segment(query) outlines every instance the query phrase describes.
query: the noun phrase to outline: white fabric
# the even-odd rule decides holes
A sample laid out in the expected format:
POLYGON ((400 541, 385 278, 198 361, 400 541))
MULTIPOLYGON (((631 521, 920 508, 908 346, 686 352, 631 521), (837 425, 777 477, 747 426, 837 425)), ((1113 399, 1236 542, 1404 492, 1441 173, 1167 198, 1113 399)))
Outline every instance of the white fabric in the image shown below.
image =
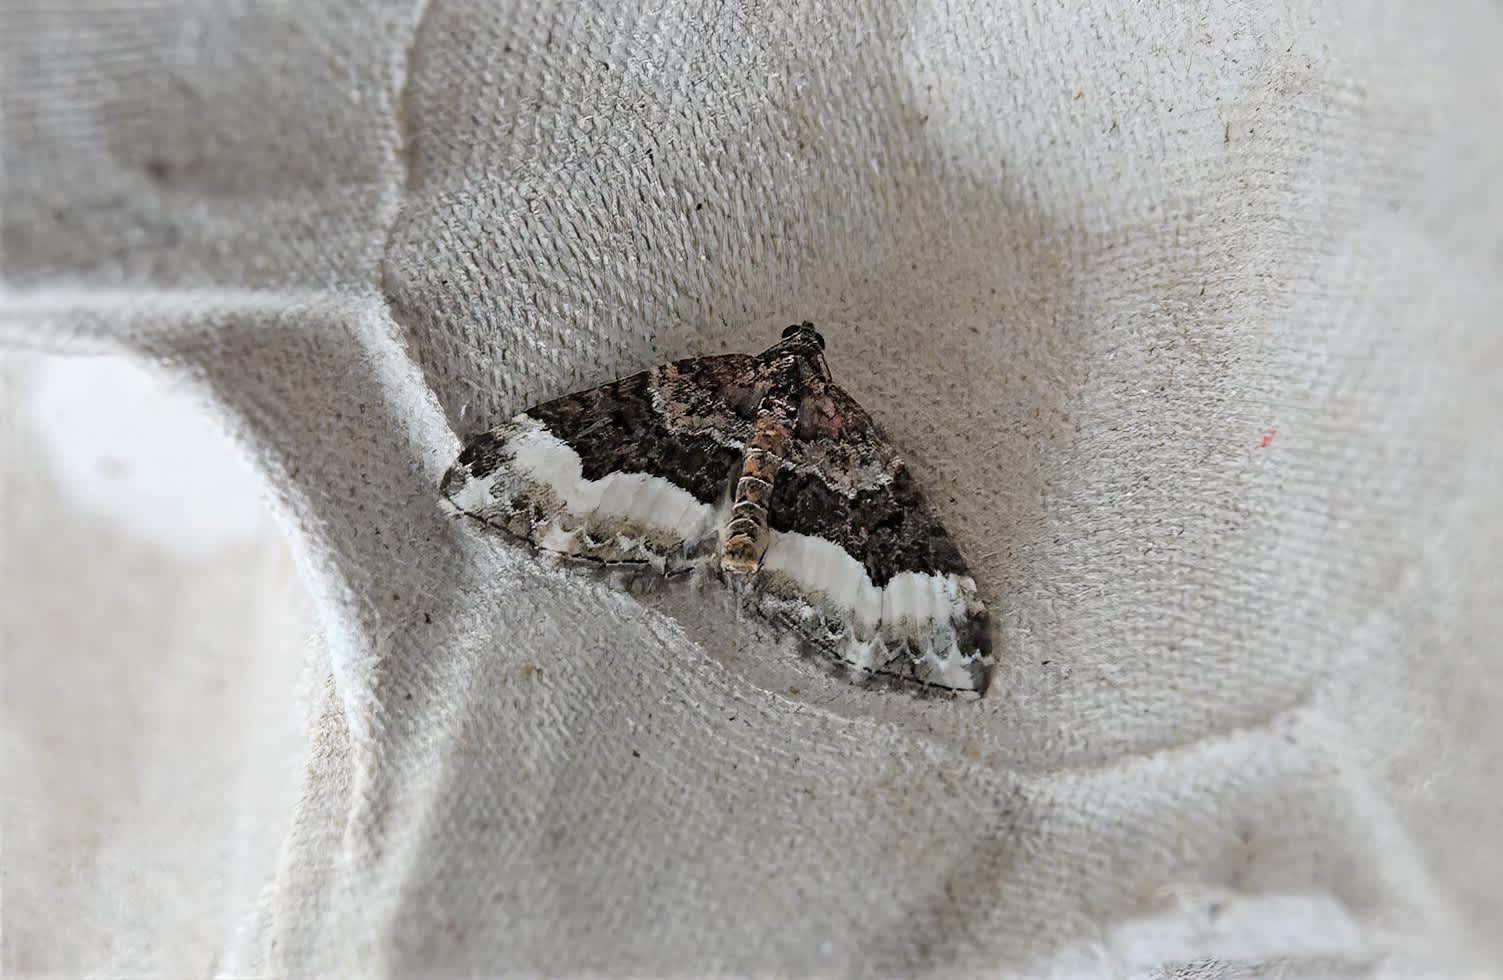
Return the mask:
POLYGON ((6 799, 6 972, 124 972, 317 974, 788 975, 1484 975, 1503 958, 1503 850, 1496 845, 1503 619, 1503 384, 1499 68, 1503 18, 1495 4, 1154 5, 949 2, 731 5, 674 2, 100 5, 5 0, 1 33, 0 341, 12 346, 132 353, 190 386, 266 480, 326 640, 301 789, 284 796, 254 719, 294 700, 288 670, 303 654, 280 628, 232 643, 242 739, 142 725, 164 702, 189 710, 202 695, 175 674, 150 689, 157 637, 105 651, 29 622, 38 601, 124 618, 178 589, 179 571, 138 604, 99 604, 114 586, 84 574, 112 548, 89 524, 22 538, 25 499, 6 502, 6 776, 29 795, 6 799), (996 613, 1000 663, 988 697, 965 705, 852 690, 812 672, 714 590, 623 593, 442 516, 435 489, 457 437, 545 398, 682 355, 758 348, 804 317, 820 324, 833 371, 905 450, 996 613), (262 786, 159 849, 69 800, 75 745, 39 741, 38 717, 89 700, 120 707, 92 720, 125 745, 116 793, 167 771, 187 801, 206 791, 182 769, 242 765, 262 786), (204 862, 225 840, 237 882, 266 882, 258 907, 230 908, 204 862), (215 926, 151 932, 164 894, 192 897, 215 926), (252 927, 204 948, 189 942, 254 911, 252 927), (256 841, 271 827, 286 840, 274 867, 256 841), (266 757, 229 764, 225 746, 266 757))

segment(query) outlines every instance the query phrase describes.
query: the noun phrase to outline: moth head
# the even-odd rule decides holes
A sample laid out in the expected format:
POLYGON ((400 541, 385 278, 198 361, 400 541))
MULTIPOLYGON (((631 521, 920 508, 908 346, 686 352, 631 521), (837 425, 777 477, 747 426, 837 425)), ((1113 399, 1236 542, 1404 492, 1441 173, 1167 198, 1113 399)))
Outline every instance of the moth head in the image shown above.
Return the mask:
POLYGON ((791 354, 795 356, 801 365, 812 366, 815 374, 827 380, 831 377, 829 369, 824 357, 825 340, 815 329, 811 322, 805 321, 785 328, 778 343, 764 352, 764 356, 784 357, 791 354))
POLYGON ((813 322, 805 321, 804 322, 786 327, 782 333, 782 339, 787 340, 798 335, 806 334, 812 337, 821 351, 825 349, 825 339, 814 328, 813 322))

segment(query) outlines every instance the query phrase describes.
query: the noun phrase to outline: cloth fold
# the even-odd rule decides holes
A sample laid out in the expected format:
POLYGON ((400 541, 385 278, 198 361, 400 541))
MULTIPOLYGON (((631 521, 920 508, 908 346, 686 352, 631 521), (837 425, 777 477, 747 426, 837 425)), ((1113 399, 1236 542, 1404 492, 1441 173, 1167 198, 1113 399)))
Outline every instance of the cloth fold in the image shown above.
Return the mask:
MULTIPOLYGON (((674 3, 93 6, 5 0, 0 46, 0 344, 126 354, 166 367, 263 474, 322 637, 302 781, 278 863, 249 847, 238 875, 267 883, 247 928, 216 949, 216 969, 277 974, 1256 976, 1278 969, 1339 976, 1484 975, 1498 959, 1502 857, 1490 831, 1499 775, 1503 559, 1499 203, 1499 11, 1479 2, 1439 19, 1405 5, 1087 7, 876 1, 741 8, 674 3), (998 664, 988 696, 970 705, 861 690, 824 677, 712 587, 622 591, 440 512, 436 485, 463 436, 544 399, 686 355, 760 349, 804 318, 819 324, 831 369, 904 452, 996 616, 998 664)), ((108 913, 73 934, 9 916, 39 884, 21 881, 7 903, 6 962, 105 970, 108 913)), ((10 693, 10 745, 28 747, 45 691, 10 693)), ((98 887, 121 902, 150 901, 128 868, 97 864, 98 887)), ((21 779, 67 770, 65 750, 27 751, 21 779)), ((302 654, 245 647, 249 672, 302 654)), ((12 827, 64 817, 33 807, 7 811, 12 827)), ((7 548, 7 578, 25 576, 28 554, 7 548)), ((232 849, 239 830, 200 829, 232 849)), ((20 836, 63 852, 77 841, 20 836)))

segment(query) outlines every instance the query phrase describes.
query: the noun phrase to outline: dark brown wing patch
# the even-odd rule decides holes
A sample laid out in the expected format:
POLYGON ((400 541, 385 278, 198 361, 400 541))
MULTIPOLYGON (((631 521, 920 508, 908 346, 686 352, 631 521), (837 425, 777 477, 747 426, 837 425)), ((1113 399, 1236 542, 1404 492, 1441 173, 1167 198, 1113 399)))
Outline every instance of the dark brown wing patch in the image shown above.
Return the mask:
POLYGON ((945 529, 932 517, 923 494, 907 467, 868 413, 839 387, 828 383, 812 387, 800 405, 797 439, 776 482, 769 511, 772 529, 821 537, 838 545, 863 564, 875 585, 881 586, 902 571, 967 575, 967 567, 945 529))

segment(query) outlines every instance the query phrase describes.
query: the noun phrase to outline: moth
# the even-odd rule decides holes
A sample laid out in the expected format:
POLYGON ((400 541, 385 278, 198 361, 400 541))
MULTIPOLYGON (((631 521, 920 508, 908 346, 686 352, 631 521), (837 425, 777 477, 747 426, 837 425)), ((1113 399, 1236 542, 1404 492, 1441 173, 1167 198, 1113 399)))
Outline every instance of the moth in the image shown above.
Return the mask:
POLYGON ((824 355, 825 339, 807 321, 786 328, 778 342, 760 353, 687 358, 538 405, 470 439, 440 483, 441 495, 453 508, 558 555, 665 576, 700 570, 731 586, 759 616, 792 634, 851 682, 887 681, 957 692, 984 692, 992 664, 988 614, 951 536, 932 515, 908 467, 868 413, 832 380, 824 355))

